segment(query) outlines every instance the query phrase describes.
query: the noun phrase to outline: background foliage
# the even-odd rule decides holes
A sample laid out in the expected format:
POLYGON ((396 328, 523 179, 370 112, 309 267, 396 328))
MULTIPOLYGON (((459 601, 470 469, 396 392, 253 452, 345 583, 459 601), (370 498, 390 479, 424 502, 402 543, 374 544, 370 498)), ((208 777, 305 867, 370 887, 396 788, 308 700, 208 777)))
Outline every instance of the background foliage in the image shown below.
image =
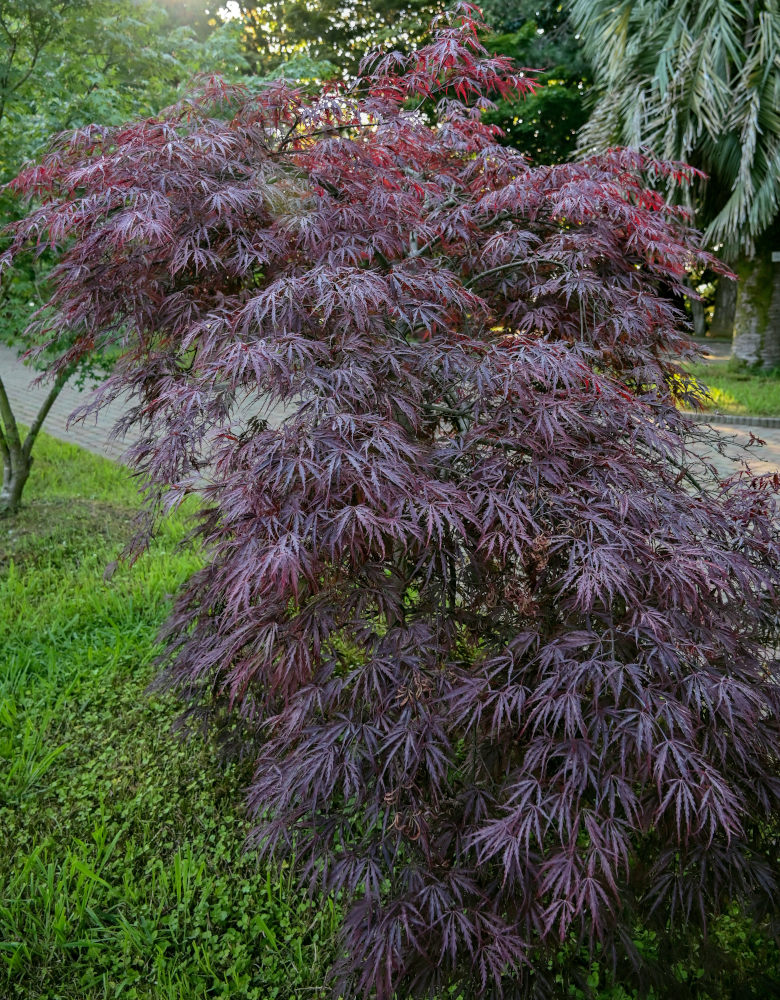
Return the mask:
MULTIPOLYGON (((171 24, 165 11, 148 0, 8 0, 0 13, 0 185, 12 179, 26 159, 39 155, 53 134, 95 121, 115 125, 134 117, 154 114, 175 98, 181 85, 189 83, 194 75, 204 71, 235 76, 249 71, 241 48, 240 29, 236 22, 213 27, 203 41, 188 26, 171 24)), ((46 299, 46 277, 54 259, 49 253, 5 273, 0 286, 0 338, 13 343, 33 313, 46 299)), ((0 224, 18 217, 24 211, 13 191, 0 187, 0 224)))
POLYGON ((620 0, 571 0, 571 13, 595 74, 597 101, 579 140, 582 151, 594 151, 613 144, 650 147, 658 155, 680 159, 704 170, 710 179, 700 188, 696 205, 698 224, 705 230, 710 245, 721 244, 730 258, 751 247, 777 216, 780 187, 780 13, 776 0, 737 2, 730 0, 620 0))
POLYGON ((247 57, 257 75, 266 75, 284 65, 294 66, 302 59, 314 64, 323 64, 331 68, 333 73, 348 77, 354 75, 365 52, 372 47, 383 46, 388 48, 407 47, 427 34, 431 15, 438 6, 430 0, 324 0, 315 4, 304 0, 272 0, 260 4, 247 0, 239 0, 232 6, 240 13, 247 57))
POLYGON ((518 65, 532 68, 539 88, 519 101, 498 100, 496 110, 485 113, 484 120, 498 125, 505 133, 503 141, 528 156, 532 163, 552 163, 563 162, 573 157, 578 132, 588 117, 586 102, 590 84, 590 70, 579 41, 569 22, 565 6, 555 0, 517 0, 492 0, 484 5, 485 17, 495 32, 485 40, 488 49, 513 58, 518 65))

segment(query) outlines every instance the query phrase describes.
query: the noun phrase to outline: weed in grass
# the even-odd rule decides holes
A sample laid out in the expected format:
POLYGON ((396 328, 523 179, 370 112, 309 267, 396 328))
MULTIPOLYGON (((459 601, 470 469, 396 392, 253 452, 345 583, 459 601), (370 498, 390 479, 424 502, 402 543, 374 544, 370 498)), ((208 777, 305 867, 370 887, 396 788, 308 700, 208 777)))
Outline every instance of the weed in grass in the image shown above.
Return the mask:
POLYGON ((50 747, 46 745, 44 736, 51 718, 43 717, 34 722, 30 717, 20 720, 18 709, 14 701, 7 697, 0 702, 0 760, 2 764, 0 771, 0 804, 19 806, 25 797, 40 788, 40 784, 60 754, 66 749, 65 745, 50 747))

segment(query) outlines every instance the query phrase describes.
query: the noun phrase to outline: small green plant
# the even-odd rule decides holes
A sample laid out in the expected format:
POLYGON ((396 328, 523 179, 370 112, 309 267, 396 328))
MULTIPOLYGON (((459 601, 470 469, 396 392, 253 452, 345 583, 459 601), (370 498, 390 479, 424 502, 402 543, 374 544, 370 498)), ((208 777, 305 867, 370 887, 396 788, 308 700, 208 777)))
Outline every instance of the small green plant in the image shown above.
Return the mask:
POLYGON ((66 745, 47 747, 43 736, 52 717, 40 719, 35 723, 29 718, 20 721, 18 709, 13 700, 5 697, 0 704, 0 803, 18 803, 38 787, 60 754, 66 749, 66 745))

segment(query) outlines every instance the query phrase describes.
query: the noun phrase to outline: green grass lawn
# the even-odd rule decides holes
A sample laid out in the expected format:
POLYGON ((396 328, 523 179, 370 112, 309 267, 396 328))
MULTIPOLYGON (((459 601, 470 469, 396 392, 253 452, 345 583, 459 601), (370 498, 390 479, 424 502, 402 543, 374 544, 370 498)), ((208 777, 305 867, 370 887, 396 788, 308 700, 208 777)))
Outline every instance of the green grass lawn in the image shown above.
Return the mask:
POLYGON ((87 1000, 122 997, 155 1000, 236 997, 261 1000, 315 997, 330 959, 336 918, 332 908, 307 901, 286 879, 272 878, 242 849, 246 823, 238 805, 247 774, 217 765, 206 743, 197 736, 184 744, 170 732, 178 710, 171 697, 150 696, 144 691, 153 676, 154 638, 178 582, 198 564, 194 553, 179 546, 186 529, 181 518, 168 522, 152 551, 131 568, 122 565, 108 583, 102 574, 129 536, 138 503, 126 472, 107 461, 43 436, 21 514, 0 521, 0 843, 0 997, 87 1000))
POLYGON ((730 361, 718 361, 685 365, 687 371, 708 387, 712 399, 701 399, 705 409, 712 409, 723 413, 762 416, 780 416, 780 377, 777 373, 761 374, 742 368, 730 361))

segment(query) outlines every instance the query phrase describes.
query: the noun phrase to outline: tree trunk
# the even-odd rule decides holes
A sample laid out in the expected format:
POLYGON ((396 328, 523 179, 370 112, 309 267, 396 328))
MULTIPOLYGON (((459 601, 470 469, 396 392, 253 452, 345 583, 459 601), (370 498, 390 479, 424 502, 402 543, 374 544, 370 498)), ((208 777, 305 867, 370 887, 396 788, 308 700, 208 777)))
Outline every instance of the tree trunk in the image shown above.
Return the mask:
POLYGON ((733 348, 733 356, 752 365, 759 365, 764 369, 780 368, 780 262, 772 262, 772 251, 780 251, 780 227, 776 224, 758 240, 754 256, 740 260, 736 268, 739 278, 739 285, 735 318, 733 348))
POLYGON ((0 491, 0 515, 15 513, 20 507, 23 490, 29 476, 32 462, 32 458, 26 458, 22 451, 14 461, 4 462, 2 489, 0 491))
POLYGON ((700 300, 692 297, 689 299, 693 325, 693 333, 696 338, 703 338, 706 334, 706 327, 704 309, 704 303, 700 300))
POLYGON ((733 337, 735 312, 737 297, 737 282, 721 276, 718 281, 715 294, 713 316, 709 332, 712 338, 730 339, 733 337))
POLYGON ((767 370, 780 369, 780 262, 771 263, 772 271, 772 284, 768 314, 768 320, 762 355, 762 367, 767 370))
POLYGON ((0 455, 3 465, 3 477, 0 492, 0 516, 14 513, 19 509, 24 488, 29 477, 32 464, 32 448, 48 413, 71 373, 71 369, 58 374, 23 442, 1 377, 0 379, 0 455))

